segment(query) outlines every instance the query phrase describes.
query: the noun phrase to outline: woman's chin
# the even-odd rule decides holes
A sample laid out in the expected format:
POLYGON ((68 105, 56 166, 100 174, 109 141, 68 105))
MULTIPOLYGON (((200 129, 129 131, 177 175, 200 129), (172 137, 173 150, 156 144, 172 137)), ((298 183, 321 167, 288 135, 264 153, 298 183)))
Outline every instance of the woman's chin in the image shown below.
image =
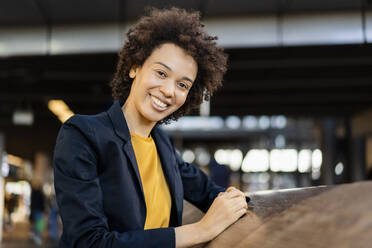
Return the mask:
POLYGON ((163 114, 161 115, 157 113, 151 113, 153 114, 149 114, 144 117, 148 120, 148 122, 156 123, 166 118, 168 115, 163 114))

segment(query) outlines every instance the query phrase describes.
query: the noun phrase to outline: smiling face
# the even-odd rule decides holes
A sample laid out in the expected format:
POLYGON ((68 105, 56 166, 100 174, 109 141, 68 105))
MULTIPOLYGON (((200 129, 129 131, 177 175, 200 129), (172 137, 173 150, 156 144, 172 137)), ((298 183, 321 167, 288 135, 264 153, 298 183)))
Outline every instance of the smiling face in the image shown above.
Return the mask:
POLYGON ((195 79, 197 74, 197 62, 180 47, 171 43, 166 43, 153 50, 151 55, 147 58, 142 66, 138 67, 132 67, 129 74, 133 81, 129 95, 124 106, 127 119, 127 115, 138 124, 152 125, 168 116, 180 108, 184 103, 195 79))

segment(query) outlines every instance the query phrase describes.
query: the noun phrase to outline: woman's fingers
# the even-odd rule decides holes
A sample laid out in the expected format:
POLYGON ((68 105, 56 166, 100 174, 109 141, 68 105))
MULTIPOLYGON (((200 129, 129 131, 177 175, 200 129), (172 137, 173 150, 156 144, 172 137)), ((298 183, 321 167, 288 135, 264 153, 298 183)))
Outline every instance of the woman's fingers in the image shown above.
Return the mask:
POLYGON ((234 212, 238 211, 242 209, 248 209, 247 203, 246 203, 245 199, 239 198, 232 198, 234 199, 230 199, 230 207, 233 211, 234 212))
POLYGON ((219 199, 224 202, 225 208, 229 209, 229 211, 235 215, 238 213, 246 211, 248 207, 244 193, 237 189, 233 187, 229 187, 225 192, 220 192, 217 196, 223 199, 219 199))
POLYGON ((228 187, 230 188, 227 188, 226 192, 228 192, 235 191, 240 193, 240 194, 245 196, 245 194, 241 191, 232 186, 228 187))
POLYGON ((248 212, 248 210, 243 208, 244 209, 240 209, 240 210, 236 212, 236 220, 240 218, 240 217, 248 212))
POLYGON ((225 192, 220 192, 218 195, 218 197, 223 196, 225 192))
POLYGON ((225 193, 227 197, 232 198, 237 197, 241 197, 245 198, 245 194, 239 190, 235 189, 233 189, 228 191, 227 192, 227 189, 225 193))
POLYGON ((231 186, 227 188, 226 191, 227 192, 229 192, 233 190, 237 190, 235 187, 231 186))
POLYGON ((220 195, 220 194, 226 198, 230 199, 229 207, 234 211, 233 212, 239 211, 242 209, 248 209, 248 206, 246 200, 245 194, 239 190, 234 187, 229 187, 222 195, 220 192, 219 197, 220 195))

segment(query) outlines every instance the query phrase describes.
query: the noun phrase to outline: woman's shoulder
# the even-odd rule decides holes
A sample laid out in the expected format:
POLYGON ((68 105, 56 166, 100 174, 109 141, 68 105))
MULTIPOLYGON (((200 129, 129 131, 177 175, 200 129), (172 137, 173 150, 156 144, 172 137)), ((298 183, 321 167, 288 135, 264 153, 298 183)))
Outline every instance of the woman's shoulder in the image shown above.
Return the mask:
POLYGON ((61 137, 70 137, 76 139, 80 137, 89 141, 95 143, 101 140, 100 136, 105 137, 111 132, 113 132, 112 125, 110 121, 107 116, 107 112, 103 112, 96 115, 83 115, 77 114, 71 117, 65 122, 63 124, 60 129, 59 134, 57 138, 57 142, 61 137))
POLYGON ((82 132, 94 132, 97 130, 101 129, 110 128, 111 127, 111 123, 108 118, 106 112, 102 112, 102 113, 95 115, 85 115, 77 114, 68 119, 63 125, 62 127, 73 127, 78 129, 82 132))

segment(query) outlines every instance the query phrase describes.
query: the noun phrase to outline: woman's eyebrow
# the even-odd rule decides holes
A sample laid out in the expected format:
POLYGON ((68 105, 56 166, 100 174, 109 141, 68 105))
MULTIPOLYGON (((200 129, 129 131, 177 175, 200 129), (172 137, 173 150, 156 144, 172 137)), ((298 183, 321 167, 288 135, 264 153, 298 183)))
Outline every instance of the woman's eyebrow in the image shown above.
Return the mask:
POLYGON ((155 64, 159 64, 165 67, 169 70, 172 71, 172 69, 167 65, 161 62, 155 62, 155 64))
MULTIPOLYGON (((155 62, 155 64, 159 64, 171 71, 173 70, 167 65, 161 62, 155 62)), ((190 83, 194 83, 192 82, 194 81, 189 78, 185 76, 181 79, 183 79, 189 81, 190 83)))

